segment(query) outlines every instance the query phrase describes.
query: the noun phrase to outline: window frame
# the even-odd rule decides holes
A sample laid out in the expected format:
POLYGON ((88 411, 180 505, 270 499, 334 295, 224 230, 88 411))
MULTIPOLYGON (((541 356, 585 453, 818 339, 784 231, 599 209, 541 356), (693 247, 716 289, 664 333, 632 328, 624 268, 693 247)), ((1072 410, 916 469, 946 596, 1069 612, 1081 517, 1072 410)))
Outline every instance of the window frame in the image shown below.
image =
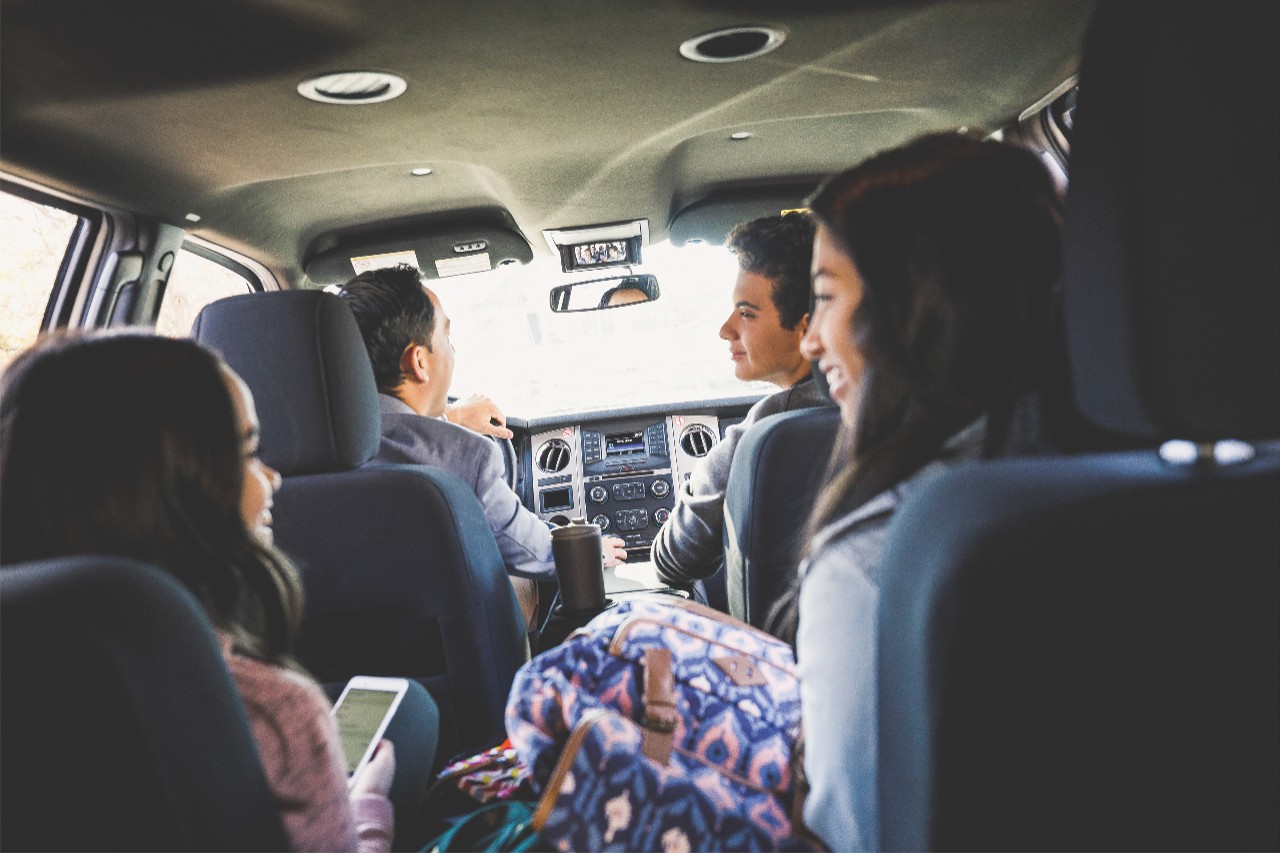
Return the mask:
POLYGON ((270 290, 280 290, 279 282, 266 267, 250 258, 188 233, 182 244, 183 248, 244 278, 249 284, 252 291, 261 293, 270 290))
POLYGON ((100 261, 103 249, 114 229, 111 219, 105 211, 44 187, 29 183, 10 175, 0 173, 0 191, 32 203, 60 210, 77 217, 77 222, 68 239, 55 278, 49 283, 50 289, 39 327, 40 332, 70 325, 78 315, 83 326, 84 283, 100 261))

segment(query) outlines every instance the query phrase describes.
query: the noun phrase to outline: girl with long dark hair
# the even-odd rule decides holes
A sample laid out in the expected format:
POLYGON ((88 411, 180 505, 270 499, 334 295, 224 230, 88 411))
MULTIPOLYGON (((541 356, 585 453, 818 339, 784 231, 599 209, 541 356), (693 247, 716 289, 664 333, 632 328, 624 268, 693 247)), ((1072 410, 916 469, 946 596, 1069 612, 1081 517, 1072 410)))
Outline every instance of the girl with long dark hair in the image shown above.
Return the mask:
POLYGON ((110 554, 141 560, 173 574, 200 600, 223 643, 224 656, 245 706, 268 781, 280 807, 286 831, 295 850, 389 850, 395 819, 387 796, 395 771, 394 752, 386 741, 348 792, 344 760, 327 698, 290 656, 301 615, 302 593, 297 570, 271 544, 271 503, 281 477, 257 458, 258 422, 250 390, 228 366, 195 342, 138 333, 90 335, 58 334, 46 337, 11 363, 0 386, 0 564, 80 554, 110 554))
POLYGON ((812 787, 805 805, 806 824, 834 849, 878 849, 876 777, 877 762, 876 661, 880 559, 887 525, 896 508, 923 484, 960 462, 1022 449, 1043 437, 1035 418, 1048 369, 1054 325, 1054 286, 1060 266, 1060 199, 1049 174, 1033 154, 1011 145, 946 132, 927 136, 876 156, 826 182, 809 203, 817 223, 812 273, 814 312, 801 350, 817 362, 841 411, 842 428, 828 481, 811 515, 809 553, 799 572, 796 643, 807 749, 804 765, 812 787))

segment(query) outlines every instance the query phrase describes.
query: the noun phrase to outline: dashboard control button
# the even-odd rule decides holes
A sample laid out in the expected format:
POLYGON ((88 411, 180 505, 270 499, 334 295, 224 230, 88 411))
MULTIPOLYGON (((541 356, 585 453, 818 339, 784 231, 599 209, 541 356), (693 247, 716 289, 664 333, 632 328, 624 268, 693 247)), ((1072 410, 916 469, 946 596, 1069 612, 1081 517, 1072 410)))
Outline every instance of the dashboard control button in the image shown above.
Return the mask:
POLYGON ((608 499, 609 495, 608 491, 602 486, 597 485, 591 488, 588 494, 590 502, 598 504, 603 503, 608 499))
POLYGON ((645 485, 641 482, 626 482, 612 485, 612 494, 615 501, 628 501, 643 500, 645 496, 645 485))
POLYGON ((592 523, 598 526, 602 532, 608 530, 611 526, 611 522, 608 516, 603 514, 598 514, 592 518, 592 523))
POLYGON ((644 509, 633 509, 631 510, 622 510, 615 512, 614 519, 620 531, 631 531, 642 530, 649 525, 648 511, 644 509))
POLYGON ((668 520, 670 516, 670 511, 664 507, 660 507, 654 511, 654 521, 656 525, 660 526, 668 520))
POLYGON ((652 482, 650 486, 650 490, 653 496, 658 498, 665 497, 670 491, 670 485, 668 481, 664 479, 657 479, 652 482))

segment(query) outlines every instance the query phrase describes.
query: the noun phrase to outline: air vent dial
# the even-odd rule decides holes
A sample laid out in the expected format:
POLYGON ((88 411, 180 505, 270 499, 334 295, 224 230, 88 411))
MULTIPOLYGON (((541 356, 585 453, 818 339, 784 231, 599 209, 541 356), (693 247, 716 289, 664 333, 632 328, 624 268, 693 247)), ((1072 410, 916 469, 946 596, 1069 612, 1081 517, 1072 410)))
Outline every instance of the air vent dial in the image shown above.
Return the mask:
POLYGON ((681 433, 680 446, 685 453, 696 458, 704 457, 714 447, 718 440, 713 430, 708 426, 701 424, 692 424, 681 433))
POLYGON ((536 464, 541 471, 553 474, 558 473, 567 467, 572 458, 572 451, 568 443, 555 437, 543 444, 538 453, 536 460, 536 464))

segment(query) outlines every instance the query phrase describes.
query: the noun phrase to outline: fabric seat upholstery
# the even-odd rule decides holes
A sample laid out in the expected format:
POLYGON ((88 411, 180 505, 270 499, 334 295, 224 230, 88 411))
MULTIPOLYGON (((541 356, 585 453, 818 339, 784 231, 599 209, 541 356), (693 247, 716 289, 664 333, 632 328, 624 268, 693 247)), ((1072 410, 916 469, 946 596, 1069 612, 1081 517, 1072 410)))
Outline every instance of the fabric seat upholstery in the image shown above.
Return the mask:
POLYGON ((1280 335, 1280 265, 1277 252, 1279 56, 1275 5, 1104 3, 1093 20, 1083 56, 1067 206, 1064 295, 1077 402, 1092 424, 1147 444, 1150 450, 977 464, 946 475, 904 507, 888 534, 880 615, 879 680, 881 845, 886 849, 1272 849, 1280 848, 1280 524, 1280 335))
POLYGON ((175 580, 151 566, 115 557, 79 556, 7 566, 0 570, 0 846, 7 850, 284 850, 289 848, 275 801, 267 784, 243 708, 209 622, 193 596, 175 580))
POLYGON ((799 562, 803 534, 839 429, 839 410, 833 406, 786 412, 762 419, 745 433, 735 452, 726 489, 724 539, 726 587, 729 613, 753 625, 762 628, 769 610, 794 579, 799 562))
POLYGON ((525 632, 500 553, 476 495, 453 473, 424 466, 371 464, 380 439, 380 418, 373 372, 353 317, 340 298, 313 290, 235 296, 207 305, 195 322, 192 336, 219 351, 252 388, 261 422, 262 458, 284 476, 273 510, 276 543, 300 564, 307 595, 299 658, 333 695, 354 674, 410 677, 427 687, 441 710, 439 758, 492 745, 503 737, 502 715, 512 677, 527 655, 525 632))

